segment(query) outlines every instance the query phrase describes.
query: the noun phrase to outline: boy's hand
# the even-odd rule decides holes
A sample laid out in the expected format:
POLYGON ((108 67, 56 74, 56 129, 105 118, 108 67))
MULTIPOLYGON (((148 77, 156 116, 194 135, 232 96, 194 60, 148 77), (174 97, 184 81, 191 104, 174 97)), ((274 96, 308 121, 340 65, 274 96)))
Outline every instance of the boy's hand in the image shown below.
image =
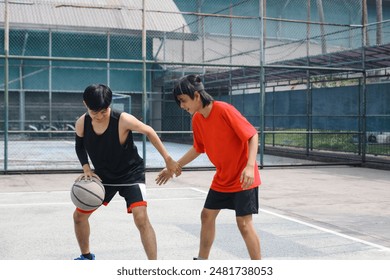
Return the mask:
POLYGON ((155 180, 158 185, 160 185, 164 184, 169 181, 170 178, 172 178, 174 173, 167 170, 169 169, 165 168, 158 174, 158 175, 156 179, 155 180))
POLYGON ((96 174, 92 172, 86 172, 84 173, 79 176, 78 177, 75 181, 75 182, 83 180, 92 180, 92 178, 96 178, 101 182, 102 182, 101 178, 96 174))
POLYGON ((253 166, 246 166, 242 172, 240 178, 241 187, 244 189, 246 189, 250 187, 253 184, 254 180, 254 170, 253 166))
POLYGON ((174 160, 170 157, 168 157, 168 159, 166 161, 166 168, 172 175, 173 173, 177 176, 176 177, 181 175, 182 168, 180 164, 176 161, 174 160))

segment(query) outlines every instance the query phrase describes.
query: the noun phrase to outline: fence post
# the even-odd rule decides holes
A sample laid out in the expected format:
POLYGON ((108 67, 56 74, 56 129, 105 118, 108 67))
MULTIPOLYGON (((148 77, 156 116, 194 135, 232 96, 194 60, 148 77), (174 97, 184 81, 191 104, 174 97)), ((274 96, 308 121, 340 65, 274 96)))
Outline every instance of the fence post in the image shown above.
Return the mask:
POLYGON ((367 5, 366 0, 363 0, 362 15, 363 13, 362 20, 362 44, 361 48, 362 52, 362 70, 363 74, 362 87, 362 130, 362 163, 366 162, 367 143, 367 139, 366 114, 366 97, 367 93, 366 82, 367 77, 365 61, 366 60, 365 49, 368 44, 367 23, 367 5))
POLYGON ((264 0, 259 0, 260 10, 259 8, 260 20, 260 99, 260 122, 259 126, 260 140, 260 167, 262 168, 264 165, 265 136, 264 132, 265 128, 265 84, 264 61, 265 57, 264 50, 265 52, 264 39, 264 0))
POLYGON ((9 126, 8 128, 9 122, 9 92, 8 88, 9 76, 9 62, 8 58, 9 54, 9 11, 8 0, 5 0, 4 20, 5 24, 4 29, 4 52, 5 56, 4 73, 4 172, 6 173, 8 169, 8 132, 9 126))
MULTIPOLYGON (((145 0, 142 0, 142 67, 142 87, 143 89, 142 98, 143 123, 147 124, 147 103, 146 72, 146 27, 145 23, 146 19, 145 20, 146 15, 145 10, 145 0)), ((143 140, 143 152, 144 166, 146 166, 146 137, 144 134, 142 138, 143 140)))

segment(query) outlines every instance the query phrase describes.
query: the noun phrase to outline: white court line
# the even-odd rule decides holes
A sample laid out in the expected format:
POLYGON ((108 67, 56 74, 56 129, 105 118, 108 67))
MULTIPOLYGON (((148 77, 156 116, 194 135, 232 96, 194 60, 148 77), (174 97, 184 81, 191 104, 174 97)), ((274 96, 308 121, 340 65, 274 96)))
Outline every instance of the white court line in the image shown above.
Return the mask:
MULTIPOLYGON (((51 206, 68 205, 72 205, 74 204, 70 201, 71 202, 61 202, 33 203, 26 203, 2 204, 1 203, 0 208, 18 207, 45 206, 51 206)), ((147 199, 147 201, 170 201, 175 200, 173 201, 188 200, 193 200, 198 198, 190 197, 192 198, 161 198, 151 199, 147 199)), ((119 198, 111 200, 109 204, 114 203, 122 203, 124 199, 120 199, 119 198)))
MULTIPOLYGON (((259 211, 290 221, 309 227, 325 232, 331 234, 360 243, 385 251, 390 252, 390 248, 370 242, 357 238, 344 234, 322 227, 293 218, 283 215, 279 214, 266 210, 260 208, 259 211)), ((195 188, 191 188, 192 190, 197 191, 203 193, 207 193, 207 191, 202 190, 195 188)))
POLYGON ((53 203, 55 202, 50 202, 48 203, 23 203, 17 204, 19 203, 9 204, 2 204, 1 203, 0 208, 18 207, 22 207, 39 206, 47 206, 52 205, 50 206, 57 205, 68 205, 73 203, 71 202, 59 202, 53 203))
MULTIPOLYGON (((0 192, 0 198, 2 194, 6 195, 21 195, 32 194, 36 194, 59 193, 69 193, 71 188, 70 186, 69 189, 70 190, 58 190, 38 191, 33 191, 15 192, 0 192)), ((162 188, 156 187, 148 187, 147 183, 146 186, 147 191, 160 190, 188 190, 193 188, 179 187, 171 187, 167 188, 161 187, 162 188)))
MULTIPOLYGON (((39 206, 68 205, 72 205, 74 204, 70 201, 68 202, 58 202, 26 203, 20 203, 4 204, 0 204, 0 208, 13 207, 22 207, 39 206)), ((155 198, 147 199, 147 201, 158 201, 185 200, 189 200, 198 199, 195 197, 186 197, 176 198, 172 197, 174 198, 155 198)), ((50 192, 15 192, 13 193, 1 193, 0 196, 3 194, 10 195, 15 195, 36 194, 46 194, 50 192)), ((148 191, 153 190, 190 190, 190 188, 186 188, 182 187, 184 188, 156 188, 148 189, 148 191)), ((110 201, 110 203, 120 202, 123 202, 123 199, 117 197, 110 201)), ((49 193, 69 193, 69 191, 53 191, 49 193)))
MULTIPOLYGON (((390 252, 390 248, 370 242, 344 234, 322 227, 306 222, 267 210, 260 208, 259 211, 268 214, 290 221, 309 227, 337 236, 360 243, 379 249, 385 251, 390 252)), ((69 202, 43 203, 36 203, 14 204, 0 204, 0 208, 5 207, 14 207, 33 206, 56 205, 71 205, 72 203, 71 201, 69 202)), ((209 192, 196 188, 155 188, 152 190, 192 190, 202 194, 206 194, 209 192)), ((196 199, 191 197, 189 198, 165 198, 147 199, 150 201, 158 201, 181 200, 185 200, 196 199)), ((5 193, 8 194, 35 194, 48 193, 46 192, 19 192, 15 193, 5 193)), ((122 202, 122 200, 112 200, 111 203, 116 202, 122 202)), ((69 191, 54 191, 61 193, 69 191)))
POLYGON ((204 194, 208 194, 208 191, 206 191, 196 188, 190 188, 190 189, 204 194))
POLYGON ((360 243, 385 251, 390 252, 390 248, 370 242, 357 238, 344 234, 318 226, 302 221, 283 215, 272 212, 267 210, 261 209, 259 211, 272 215, 297 223, 313 228, 318 230, 338 236, 347 239, 360 243))
POLYGON ((69 186, 69 191, 63 191, 65 190, 57 191, 34 191, 18 192, 19 191, 13 192, 4 192, 0 193, 0 198, 3 195, 17 195, 40 194, 57 193, 69 193, 70 189, 70 187, 69 186))

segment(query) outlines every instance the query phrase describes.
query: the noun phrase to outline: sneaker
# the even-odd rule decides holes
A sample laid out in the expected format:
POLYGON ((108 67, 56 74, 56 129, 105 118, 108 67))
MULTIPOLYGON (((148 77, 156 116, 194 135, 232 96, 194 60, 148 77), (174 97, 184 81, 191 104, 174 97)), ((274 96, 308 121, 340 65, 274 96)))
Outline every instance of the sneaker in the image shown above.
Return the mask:
MULTIPOLYGON (((76 260, 90 260, 82 255, 78 256, 80 257, 73 259, 76 260)), ((93 254, 91 254, 92 258, 91 260, 93 260, 95 260, 95 255, 93 254)))

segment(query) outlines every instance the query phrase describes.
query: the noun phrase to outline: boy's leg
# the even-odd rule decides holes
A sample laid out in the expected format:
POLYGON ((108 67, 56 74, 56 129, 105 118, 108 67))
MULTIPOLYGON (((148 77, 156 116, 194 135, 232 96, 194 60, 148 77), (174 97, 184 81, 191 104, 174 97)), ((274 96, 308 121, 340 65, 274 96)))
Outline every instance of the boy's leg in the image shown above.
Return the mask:
POLYGON ((147 208, 148 207, 144 206, 133 207, 132 211, 135 224, 139 230, 141 239, 146 255, 149 260, 157 260, 157 245, 156 236, 153 228, 149 220, 147 212, 147 208))
POLYGON ((212 245, 214 241, 215 237, 215 224, 216 218, 220 211, 221 210, 215 210, 203 208, 202 212, 201 213, 201 226, 200 241, 200 245, 198 257, 200 259, 208 259, 212 245))
POLYGON ((260 240, 254 227, 252 219, 252 215, 250 214, 251 215, 241 216, 237 216, 236 219, 238 227, 247 247, 250 257, 253 260, 260 260, 261 258, 260 240))
POLYGON ((73 213, 74 227, 75 233, 81 252, 81 254, 86 254, 90 253, 89 242, 90 231, 90 227, 88 219, 92 213, 83 213, 79 211, 75 210, 74 215, 73 213))

